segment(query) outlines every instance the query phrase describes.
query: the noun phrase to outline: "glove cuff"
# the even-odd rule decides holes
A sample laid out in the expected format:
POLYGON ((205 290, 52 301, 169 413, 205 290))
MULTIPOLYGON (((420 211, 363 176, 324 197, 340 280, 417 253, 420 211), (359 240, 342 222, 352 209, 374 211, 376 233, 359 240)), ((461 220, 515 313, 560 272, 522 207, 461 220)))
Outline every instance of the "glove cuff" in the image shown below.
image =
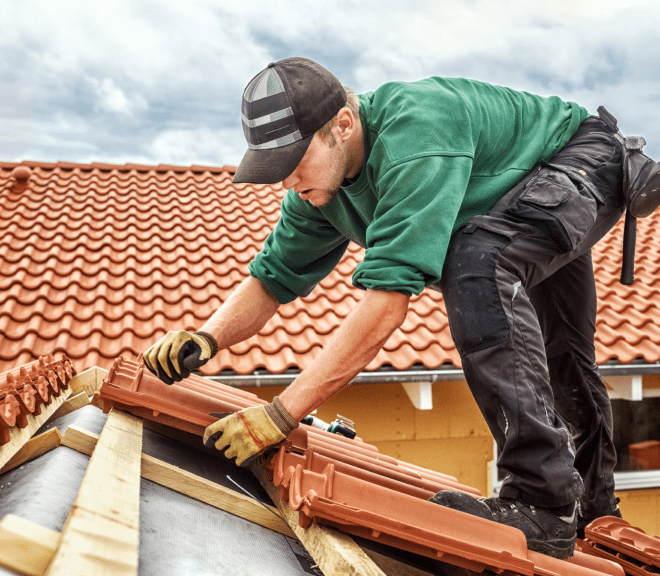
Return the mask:
POLYGON ((291 416, 284 407, 277 396, 276 396, 270 404, 265 405, 266 412, 273 422, 282 432, 287 437, 291 432, 299 427, 300 423, 291 416))
POLYGON ((201 338, 207 342, 211 349, 211 354, 209 359, 214 357, 218 352, 218 344, 215 338, 210 334, 206 332, 202 331, 197 331, 192 334, 201 338))

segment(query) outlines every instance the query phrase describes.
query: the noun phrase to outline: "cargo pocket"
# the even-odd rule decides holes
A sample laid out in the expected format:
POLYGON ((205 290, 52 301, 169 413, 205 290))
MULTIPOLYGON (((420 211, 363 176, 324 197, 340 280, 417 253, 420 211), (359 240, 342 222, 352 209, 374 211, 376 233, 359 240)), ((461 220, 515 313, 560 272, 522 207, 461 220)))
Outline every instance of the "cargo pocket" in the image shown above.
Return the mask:
POLYGON ((515 203, 504 212, 519 221, 527 223, 543 230, 552 240, 561 254, 574 250, 596 220, 598 206, 602 201, 602 196, 591 182, 576 169, 569 167, 557 167, 546 164, 538 170, 537 174, 530 180, 515 203))

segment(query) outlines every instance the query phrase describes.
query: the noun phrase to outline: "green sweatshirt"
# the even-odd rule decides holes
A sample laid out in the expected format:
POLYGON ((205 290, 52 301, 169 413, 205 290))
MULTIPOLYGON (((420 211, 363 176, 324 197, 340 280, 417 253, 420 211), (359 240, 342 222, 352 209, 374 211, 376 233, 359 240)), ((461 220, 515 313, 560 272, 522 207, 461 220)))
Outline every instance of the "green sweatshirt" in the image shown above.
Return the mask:
POLYGON ((283 304, 310 293, 317 283, 333 270, 351 240, 366 249, 363 261, 357 265, 352 281, 357 288, 395 291, 418 295, 424 287, 438 283, 451 236, 469 217, 485 213, 541 160, 548 160, 565 145, 589 113, 576 104, 554 97, 546 98, 472 80, 436 77, 412 83, 393 82, 360 96, 360 116, 365 142, 365 163, 356 182, 342 188, 331 205, 318 209, 289 190, 281 205, 281 218, 248 268, 251 275, 261 280, 283 304))

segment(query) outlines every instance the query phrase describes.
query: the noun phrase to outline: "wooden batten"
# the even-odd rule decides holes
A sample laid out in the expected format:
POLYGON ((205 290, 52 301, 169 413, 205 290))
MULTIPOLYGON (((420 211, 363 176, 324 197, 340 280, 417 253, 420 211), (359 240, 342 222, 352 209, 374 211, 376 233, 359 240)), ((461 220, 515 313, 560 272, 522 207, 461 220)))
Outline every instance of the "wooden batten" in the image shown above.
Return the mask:
POLYGON ((0 566, 8 568, 20 574, 28 576, 42 576, 52 559, 59 545, 61 533, 43 527, 13 515, 6 515, 0 523, 0 566))
POLYGON ((104 378, 108 375, 108 371, 98 367, 92 367, 77 375, 69 381, 69 386, 73 391, 73 395, 76 395, 82 392, 86 393, 88 397, 92 397, 100 388, 104 378))
POLYGON ((111 410, 92 455, 77 496, 62 533, 62 539, 57 553, 47 571, 47 576, 120 576, 137 575, 138 564, 139 511, 140 491, 140 473, 142 442, 142 420, 130 414, 111 410))
POLYGON ((61 405, 52 415, 47 422, 51 422, 76 410, 90 404, 89 398, 86 392, 81 392, 77 393, 74 391, 72 396, 61 405))
MULTIPOLYGON (((296 537, 286 523, 279 516, 277 509, 264 505, 242 494, 150 456, 143 454, 141 458, 141 474, 144 478, 260 525, 291 537, 296 537)), ((91 454, 100 436, 72 425, 66 429, 62 442, 63 445, 87 454, 91 454)))
POLYGON ((4 466, 0 470, 1 475, 21 465, 26 462, 43 454, 60 445, 62 437, 57 427, 52 429, 32 438, 24 444, 4 466))

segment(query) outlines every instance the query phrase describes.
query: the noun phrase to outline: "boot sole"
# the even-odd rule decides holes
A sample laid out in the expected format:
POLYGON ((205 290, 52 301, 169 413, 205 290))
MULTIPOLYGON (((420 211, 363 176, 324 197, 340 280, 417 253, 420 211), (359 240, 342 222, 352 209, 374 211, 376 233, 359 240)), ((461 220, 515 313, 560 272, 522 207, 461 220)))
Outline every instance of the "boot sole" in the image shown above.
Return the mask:
POLYGON ((575 547, 575 539, 570 540, 538 541, 528 541, 527 544, 528 549, 552 557, 559 559, 566 559, 573 556, 575 547))

